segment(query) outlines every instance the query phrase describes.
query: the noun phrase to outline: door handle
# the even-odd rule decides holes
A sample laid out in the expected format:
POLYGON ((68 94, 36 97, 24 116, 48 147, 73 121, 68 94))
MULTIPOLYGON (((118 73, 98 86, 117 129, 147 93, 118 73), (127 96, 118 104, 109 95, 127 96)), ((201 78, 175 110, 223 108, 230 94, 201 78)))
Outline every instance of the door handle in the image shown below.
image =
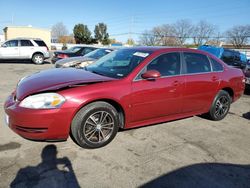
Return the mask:
POLYGON ((176 87, 177 86, 179 85, 179 81, 175 80, 177 81, 174 81, 172 85, 176 87))
POLYGON ((216 76, 214 76, 210 79, 213 81, 218 81, 220 79, 216 76))

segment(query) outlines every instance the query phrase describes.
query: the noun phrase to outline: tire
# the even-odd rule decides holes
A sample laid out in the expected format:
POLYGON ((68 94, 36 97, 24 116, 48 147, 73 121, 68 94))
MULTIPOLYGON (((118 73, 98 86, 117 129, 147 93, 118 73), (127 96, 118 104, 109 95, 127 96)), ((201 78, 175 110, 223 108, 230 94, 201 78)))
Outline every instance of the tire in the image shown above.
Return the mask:
POLYGON ((106 145, 111 142, 116 135, 118 131, 119 127, 118 114, 116 110, 113 106, 108 103, 104 102, 94 102, 89 104, 81 109, 79 111, 75 116, 72 121, 71 126, 71 135, 73 136, 73 140, 80 146, 84 148, 93 148, 91 149, 102 147, 106 145))
POLYGON ((228 92, 221 90, 215 97, 211 107, 210 110, 207 115, 209 119, 216 121, 222 120, 227 115, 230 108, 230 103, 231 105, 232 100, 228 92))
POLYGON ((37 53, 39 54, 34 54, 32 57, 32 62, 38 65, 39 65, 43 64, 44 60, 44 58, 43 54, 37 53))

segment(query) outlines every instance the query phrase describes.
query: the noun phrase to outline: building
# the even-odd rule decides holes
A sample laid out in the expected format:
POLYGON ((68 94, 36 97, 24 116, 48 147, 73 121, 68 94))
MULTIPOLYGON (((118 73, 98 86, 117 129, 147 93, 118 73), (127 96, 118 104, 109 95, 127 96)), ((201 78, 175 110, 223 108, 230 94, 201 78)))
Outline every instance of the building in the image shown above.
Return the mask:
POLYGON ((9 40, 10 39, 23 37, 28 38, 39 38, 43 40, 50 49, 51 47, 51 31, 47 29, 35 28, 31 26, 8 26, 3 29, 4 31, 5 40, 9 40))

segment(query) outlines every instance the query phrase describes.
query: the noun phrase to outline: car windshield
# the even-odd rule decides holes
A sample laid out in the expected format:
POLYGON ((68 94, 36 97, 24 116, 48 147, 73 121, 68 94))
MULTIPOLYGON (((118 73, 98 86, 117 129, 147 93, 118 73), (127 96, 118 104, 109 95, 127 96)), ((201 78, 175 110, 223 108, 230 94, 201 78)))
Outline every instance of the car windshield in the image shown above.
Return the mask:
POLYGON ((151 51, 140 50, 136 49, 119 49, 121 50, 114 51, 107 55, 101 58, 94 63, 86 67, 86 71, 87 70, 91 72, 109 77, 116 78, 123 78, 125 77, 134 70, 134 68, 138 66, 145 58, 151 54, 151 51))
POLYGON ((85 55, 84 57, 93 58, 94 59, 98 59, 106 55, 112 51, 114 50, 108 49, 98 49, 96 50, 95 50, 85 55))
POLYGON ((73 53, 74 53, 80 50, 82 47, 76 46, 74 47, 72 47, 64 51, 68 52, 73 53))

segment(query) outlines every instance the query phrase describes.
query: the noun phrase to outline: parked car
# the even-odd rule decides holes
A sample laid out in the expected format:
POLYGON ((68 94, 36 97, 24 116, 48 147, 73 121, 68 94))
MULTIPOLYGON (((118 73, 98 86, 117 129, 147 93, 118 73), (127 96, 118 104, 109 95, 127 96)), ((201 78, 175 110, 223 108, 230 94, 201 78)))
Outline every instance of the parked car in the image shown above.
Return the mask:
POLYGON ((52 62, 53 63, 54 63, 59 60, 62 59, 68 58, 71 57, 83 56, 87 54, 92 51, 96 50, 97 48, 98 47, 84 46, 76 46, 72 47, 66 50, 60 51, 56 51, 53 53, 52 62))
POLYGON ((204 51, 208 52, 214 55, 218 58, 219 58, 224 61, 224 62, 230 66, 231 66, 238 68, 243 69, 245 68, 245 64, 244 61, 241 60, 241 56, 240 52, 233 50, 220 47, 213 46, 207 45, 203 45, 198 48, 198 49, 204 51))
POLYGON ((90 64, 91 64, 100 58, 106 55, 114 50, 115 49, 109 48, 99 48, 101 49, 97 49, 83 56, 69 58, 63 59, 60 60, 55 63, 55 67, 58 68, 66 68, 71 67, 82 68, 90 64))
POLYGON ((33 63, 37 64, 41 64, 45 61, 43 60, 46 59, 50 57, 49 50, 47 46, 44 41, 40 39, 22 38, 18 38, 14 39, 8 40, 1 45, 0 50, 0 60, 32 60, 33 63))
POLYGON ((246 85, 246 89, 250 90, 250 60, 248 60, 246 64, 245 70, 244 71, 245 77, 246 83, 245 81, 246 85))
POLYGON ((107 145, 115 136, 119 128, 125 129, 143 126, 202 114, 206 114, 211 120, 221 120, 226 116, 230 108, 230 104, 240 98, 244 90, 244 76, 241 70, 229 66, 219 59, 208 53, 192 49, 179 48, 135 47, 117 50, 101 58, 84 69, 75 69, 71 68, 61 69, 52 69, 39 72, 22 79, 15 90, 7 99, 4 105, 6 116, 6 121, 11 129, 23 137, 34 140, 65 140, 71 134, 79 146, 90 148, 97 148, 107 145))

